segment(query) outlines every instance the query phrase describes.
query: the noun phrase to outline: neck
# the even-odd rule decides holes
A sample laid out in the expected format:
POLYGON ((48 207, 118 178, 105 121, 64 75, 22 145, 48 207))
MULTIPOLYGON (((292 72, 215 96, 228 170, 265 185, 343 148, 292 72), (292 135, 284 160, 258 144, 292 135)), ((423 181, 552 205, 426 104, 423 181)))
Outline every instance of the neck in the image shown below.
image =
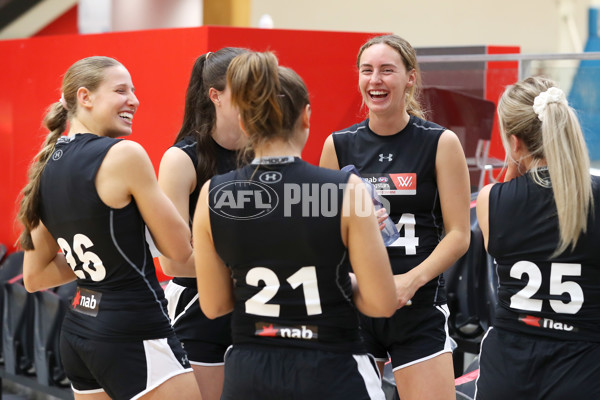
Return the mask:
POLYGON ((89 128, 86 124, 79 119, 77 118, 72 118, 69 122, 69 129, 68 136, 73 136, 78 133, 91 133, 98 134, 97 132, 93 132, 93 130, 89 128))
POLYGON ((212 134, 212 139, 222 147, 229 150, 238 150, 242 148, 246 145, 247 141, 246 136, 237 129, 219 129, 218 125, 212 134))
POLYGON ((402 112, 383 116, 369 112, 369 128, 378 135, 385 136, 393 135, 403 130, 407 126, 410 119, 410 116, 406 110, 402 112))
POLYGON ((290 142, 278 140, 265 143, 259 146, 254 149, 255 157, 259 158, 266 157, 282 157, 284 156, 301 157, 302 148, 290 142))

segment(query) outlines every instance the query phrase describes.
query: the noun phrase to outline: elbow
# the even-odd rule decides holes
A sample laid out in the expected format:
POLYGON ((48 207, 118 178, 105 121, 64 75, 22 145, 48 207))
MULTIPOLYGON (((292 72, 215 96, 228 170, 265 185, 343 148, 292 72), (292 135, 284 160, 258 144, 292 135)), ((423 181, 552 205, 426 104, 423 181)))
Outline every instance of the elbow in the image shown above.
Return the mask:
POLYGON ((176 263, 183 264, 187 262, 192 255, 192 249, 190 244, 187 244, 187 246, 177 249, 173 251, 169 251, 161 252, 163 256, 161 259, 161 265, 164 258, 167 258, 169 261, 166 262, 166 269, 171 271, 172 273, 176 273, 175 268, 172 264, 176 263))
POLYGON ((32 275, 24 272, 23 277, 23 284, 27 292, 32 293, 42 290, 44 288, 38 280, 32 275))
POLYGON ((173 265, 172 261, 168 258, 162 255, 160 256, 159 257, 159 262, 161 270, 165 276, 174 277, 176 276, 176 270, 173 265))
POLYGON ((373 317, 378 318, 389 318, 396 312, 397 308, 397 302, 395 296, 390 300, 392 301, 388 301, 385 303, 381 304, 374 310, 376 315, 372 315, 373 317))
POLYGON ((462 257, 468 250, 470 245, 471 239, 471 233, 472 232, 468 231, 465 233, 463 233, 461 240, 458 244, 457 246, 458 252, 458 258, 462 257))
POLYGON ((365 304, 361 302, 357 302, 357 305, 361 313, 373 318, 389 318, 396 312, 397 308, 397 301, 395 293, 391 296, 382 296, 378 298, 376 302, 372 302, 369 304, 365 304))
POLYGON ((201 304, 201 309, 205 316, 209 319, 213 320, 227 314, 232 311, 223 308, 215 307, 202 307, 202 305, 201 304))

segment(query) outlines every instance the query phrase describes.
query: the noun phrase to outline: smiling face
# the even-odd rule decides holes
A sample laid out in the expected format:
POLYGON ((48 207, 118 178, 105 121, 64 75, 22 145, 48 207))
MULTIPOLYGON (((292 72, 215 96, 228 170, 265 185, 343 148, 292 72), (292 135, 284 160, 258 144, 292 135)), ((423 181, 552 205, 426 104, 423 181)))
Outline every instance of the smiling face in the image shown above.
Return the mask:
POLYGON ((125 67, 119 65, 104 69, 104 78, 102 82, 95 91, 89 93, 89 99, 91 106, 91 116, 93 128, 90 126, 92 133, 105 136, 113 137, 126 136, 131 134, 132 128, 133 117, 140 103, 134 93, 135 89, 132 83, 131 76, 125 67))
POLYGON ((406 111, 405 99, 407 90, 415 84, 416 72, 413 68, 408 72, 398 51, 383 43, 378 43, 367 48, 363 51, 359 61, 359 88, 362 95, 364 104, 368 107, 369 113, 380 116, 393 115, 406 111))

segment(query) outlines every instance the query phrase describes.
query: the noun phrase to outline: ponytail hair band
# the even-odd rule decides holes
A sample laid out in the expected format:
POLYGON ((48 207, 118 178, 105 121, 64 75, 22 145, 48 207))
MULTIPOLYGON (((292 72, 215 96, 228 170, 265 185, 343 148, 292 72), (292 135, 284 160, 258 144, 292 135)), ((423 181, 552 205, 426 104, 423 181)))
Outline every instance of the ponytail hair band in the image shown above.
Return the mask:
POLYGON ((64 93, 65 92, 61 93, 61 97, 60 97, 59 101, 65 110, 69 110, 68 109, 67 103, 64 96, 64 93))
POLYGON ((564 92, 560 89, 556 87, 549 87, 546 91, 542 92, 535 97, 533 105, 533 110, 537 115, 539 120, 543 122, 543 116, 547 105, 551 103, 557 103, 561 104, 568 105, 568 101, 567 100, 564 92))

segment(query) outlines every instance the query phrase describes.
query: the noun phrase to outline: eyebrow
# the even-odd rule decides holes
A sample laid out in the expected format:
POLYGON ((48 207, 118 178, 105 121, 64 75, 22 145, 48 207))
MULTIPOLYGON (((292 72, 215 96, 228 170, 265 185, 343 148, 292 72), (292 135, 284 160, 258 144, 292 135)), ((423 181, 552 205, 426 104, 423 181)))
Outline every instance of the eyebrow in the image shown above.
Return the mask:
MULTIPOLYGON (((380 67, 392 67, 397 68, 397 65, 392 63, 383 63, 385 64, 381 64, 380 67)), ((360 65, 360 68, 365 67, 372 67, 374 66, 368 63, 364 63, 360 65)))
MULTIPOLYGON (((119 83, 114 86, 115 88, 120 87, 127 87, 127 88, 131 86, 127 83, 119 83)), ((132 92, 135 92, 135 86, 132 85, 131 88, 132 92)))

